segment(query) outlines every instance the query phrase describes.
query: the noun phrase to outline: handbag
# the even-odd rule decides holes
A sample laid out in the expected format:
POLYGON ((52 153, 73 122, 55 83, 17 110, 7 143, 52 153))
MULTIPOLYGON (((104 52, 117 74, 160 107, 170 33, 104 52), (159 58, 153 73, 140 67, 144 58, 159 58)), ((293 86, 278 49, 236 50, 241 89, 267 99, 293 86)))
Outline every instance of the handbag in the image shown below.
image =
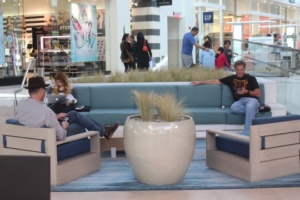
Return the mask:
POLYGON ((143 49, 142 50, 146 52, 148 52, 148 48, 146 44, 146 40, 144 40, 143 49))

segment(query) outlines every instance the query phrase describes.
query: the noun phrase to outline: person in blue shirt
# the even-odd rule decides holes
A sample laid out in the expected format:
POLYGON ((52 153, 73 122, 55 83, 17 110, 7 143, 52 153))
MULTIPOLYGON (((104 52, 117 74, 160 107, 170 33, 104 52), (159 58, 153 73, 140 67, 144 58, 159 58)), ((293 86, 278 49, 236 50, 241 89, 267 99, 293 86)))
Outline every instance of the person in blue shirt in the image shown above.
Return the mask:
POLYGON ((204 50, 205 48, 197 43, 195 37, 198 33, 199 32, 199 28, 197 27, 193 27, 191 31, 185 34, 183 38, 181 54, 183 67, 186 68, 190 68, 193 64, 193 60, 192 56, 193 46, 194 46, 197 48, 202 49, 204 50))
POLYGON ((207 41, 202 45, 207 49, 209 50, 207 51, 202 51, 201 54, 201 59, 200 63, 204 69, 205 68, 215 69, 215 54, 213 50, 211 48, 211 43, 208 41, 207 41))

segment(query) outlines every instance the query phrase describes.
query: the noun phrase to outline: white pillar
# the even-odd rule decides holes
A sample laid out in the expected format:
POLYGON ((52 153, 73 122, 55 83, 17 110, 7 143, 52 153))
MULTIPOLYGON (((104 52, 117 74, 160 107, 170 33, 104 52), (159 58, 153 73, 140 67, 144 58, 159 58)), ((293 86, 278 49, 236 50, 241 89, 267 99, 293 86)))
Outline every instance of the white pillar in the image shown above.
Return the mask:
MULTIPOLYGON (((195 8, 194 3, 195 5, 195 0, 185 0, 181 2, 182 14, 183 15, 181 15, 184 20, 180 20, 179 28, 179 32, 180 50, 179 48, 180 54, 178 55, 181 55, 182 40, 185 33, 186 33, 192 30, 189 29, 192 28, 196 25, 195 8)), ((196 54, 195 48, 193 48, 193 63, 196 63, 195 56, 195 52, 196 54)), ((202 38, 203 36, 203 30, 199 30, 199 33, 197 37, 202 38)), ((179 63, 181 67, 182 67, 182 63, 179 63)), ((199 13, 199 15, 201 14, 202 16, 202 13, 199 13)), ((200 20, 199 23, 201 23, 200 20)))
POLYGON ((120 59, 121 52, 120 47, 121 40, 124 33, 130 33, 130 1, 126 0, 105 0, 106 20, 105 18, 106 32, 105 31, 106 39, 106 70, 111 72, 113 75, 117 72, 124 72, 124 66, 120 59))

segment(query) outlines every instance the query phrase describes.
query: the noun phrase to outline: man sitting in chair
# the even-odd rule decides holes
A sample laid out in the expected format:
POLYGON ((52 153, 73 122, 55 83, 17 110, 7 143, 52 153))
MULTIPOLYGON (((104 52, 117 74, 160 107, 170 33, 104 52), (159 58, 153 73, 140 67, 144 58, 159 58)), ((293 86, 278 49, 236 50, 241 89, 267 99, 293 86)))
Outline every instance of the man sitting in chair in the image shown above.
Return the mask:
POLYGON ((84 132, 87 130, 90 131, 99 131, 101 137, 105 137, 106 139, 110 139, 118 127, 119 125, 119 121, 110 126, 108 125, 104 126, 91 119, 86 117, 75 111, 71 111, 67 113, 60 113, 56 115, 51 109, 47 107, 43 101, 45 97, 46 93, 46 88, 50 85, 45 83, 44 79, 41 77, 31 77, 28 81, 27 89, 30 97, 25 100, 20 101, 16 109, 18 122, 26 126, 39 128, 42 127, 54 128, 56 131, 57 140, 64 140, 68 136, 84 132))
POLYGON ((191 85, 208 84, 223 84, 227 85, 231 89, 235 102, 231 105, 231 109, 232 113, 239 114, 245 114, 245 122, 243 134, 245 135, 249 135, 250 129, 251 123, 252 125, 252 120, 257 112, 260 105, 258 99, 261 95, 261 91, 260 91, 258 83, 255 77, 245 73, 246 63, 241 60, 237 60, 234 65, 236 75, 231 75, 224 78, 200 81, 193 81, 191 85))

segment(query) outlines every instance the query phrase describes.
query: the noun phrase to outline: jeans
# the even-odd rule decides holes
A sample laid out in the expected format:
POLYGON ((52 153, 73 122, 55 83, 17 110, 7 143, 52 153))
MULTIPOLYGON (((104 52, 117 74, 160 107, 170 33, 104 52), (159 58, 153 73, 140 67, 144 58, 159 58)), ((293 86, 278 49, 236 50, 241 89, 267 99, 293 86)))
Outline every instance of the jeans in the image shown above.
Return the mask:
POLYGON ((99 131, 101 137, 103 137, 105 133, 105 130, 103 125, 79 113, 75 111, 71 111, 66 114, 69 116, 69 121, 68 119, 69 126, 67 130, 67 136, 68 136, 84 132, 86 128, 88 131, 99 131))
POLYGON ((260 105, 258 100, 255 98, 248 97, 244 97, 235 102, 231 105, 231 109, 232 113, 239 114, 245 114, 245 122, 243 134, 245 135, 249 135, 250 131, 250 127, 252 124, 252 120, 255 116, 255 115, 258 111, 259 105, 260 105))

